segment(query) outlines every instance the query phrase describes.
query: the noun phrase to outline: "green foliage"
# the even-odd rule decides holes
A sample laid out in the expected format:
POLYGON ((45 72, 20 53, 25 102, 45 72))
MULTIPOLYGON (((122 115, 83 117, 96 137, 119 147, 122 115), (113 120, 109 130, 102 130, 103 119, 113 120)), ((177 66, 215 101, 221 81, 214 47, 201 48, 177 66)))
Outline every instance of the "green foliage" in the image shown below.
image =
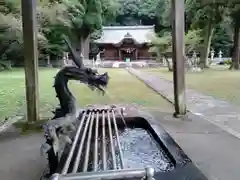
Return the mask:
POLYGON ((189 30, 187 34, 185 36, 185 52, 187 53, 191 52, 195 50, 195 51, 199 51, 200 47, 201 47, 200 44, 203 39, 201 35, 201 32, 203 32, 199 29, 192 29, 194 30, 189 30))
MULTIPOLYGON (((116 0, 60 0, 56 1, 50 0, 37 0, 37 5, 38 47, 39 53, 39 57, 43 57, 48 55, 56 57, 61 57, 66 49, 62 38, 62 34, 70 35, 71 39, 79 41, 79 37, 85 38, 93 32, 100 32, 102 27, 103 21, 110 19, 116 14, 116 10, 118 4, 116 0)), ((14 60, 16 61, 23 60, 23 47, 22 28, 20 0, 4 0, 0 5, 0 61, 14 60)))
MULTIPOLYGON (((240 13, 236 15, 235 13, 240 11, 235 11, 237 6, 236 3, 240 3, 240 1, 236 0, 225 1, 221 0, 186 0, 186 10, 187 28, 198 28, 202 29, 202 34, 201 36, 205 37, 203 42, 201 44, 202 48, 201 53, 201 63, 206 65, 208 49, 211 47, 216 51, 222 50, 225 56, 230 56, 232 47, 232 36, 233 32, 231 24, 236 18, 240 16, 240 13), (213 31, 213 36, 211 35, 213 31), (232 17, 232 19, 228 17, 232 17)), ((234 45, 235 47, 238 45, 234 45)), ((236 22, 239 20, 235 21, 236 22)))
POLYGON ((186 0, 186 19, 189 24, 191 24, 192 28, 201 28, 201 29, 205 28, 208 24, 209 21, 211 21, 211 24, 217 24, 222 21, 223 17, 226 15, 227 9, 222 5, 215 2, 217 1, 209 0, 209 3, 204 4, 205 0, 186 0))
POLYGON ((138 14, 142 19, 149 19, 153 20, 157 18, 157 17, 160 18, 160 14, 158 13, 165 11, 161 8, 165 8, 164 7, 165 2, 169 2, 168 1, 158 0, 140 0, 140 4, 139 6, 140 8, 138 14))
POLYGON ((90 30, 89 31, 89 33, 92 33, 96 28, 97 30, 101 29, 102 23, 102 18, 101 14, 102 10, 101 1, 99 0, 88 0, 88 3, 86 7, 85 8, 86 10, 85 15, 83 19, 84 20, 83 23, 84 27, 82 28, 90 30))
MULTIPOLYGON (((151 51, 157 53, 157 55, 161 55, 165 56, 172 53, 172 37, 171 33, 167 32, 166 32, 160 37, 154 37, 151 39, 153 46, 150 50, 151 51)), ((190 30, 185 36, 185 52, 188 53, 194 50, 198 50, 199 49, 199 45, 202 39, 201 34, 201 30, 190 30)))
POLYGON ((115 23, 115 21, 118 11, 117 11, 120 7, 120 5, 118 1, 119 0, 101 0, 102 8, 102 19, 103 25, 110 25, 115 23))
POLYGON ((231 55, 231 51, 230 51, 233 44, 233 35, 232 37, 233 32, 232 28, 228 25, 232 23, 230 22, 228 20, 216 26, 215 32, 213 36, 212 43, 213 48, 214 46, 214 51, 217 52, 219 52, 221 50, 226 57, 230 57, 231 55))
POLYGON ((67 8, 68 12, 69 19, 72 25, 71 32, 72 34, 73 32, 76 37, 83 37, 85 38, 95 30, 97 29, 101 29, 102 25, 102 7, 101 0, 91 0, 87 1, 83 0, 75 0, 71 1, 69 0, 65 0, 64 3, 67 8))
POLYGON ((115 24, 124 25, 151 25, 155 24, 156 28, 159 29, 167 23, 167 26, 169 26, 169 19, 166 18, 170 15, 170 13, 169 8, 167 8, 170 2, 170 0, 136 0, 138 1, 132 0, 126 0, 128 1, 122 0, 118 0, 119 4, 121 5, 117 13, 116 21, 115 24))
POLYGON ((120 8, 119 8, 117 17, 116 19, 117 23, 120 23, 122 25, 134 25, 141 24, 141 20, 138 15, 140 7, 140 1, 130 0, 127 1, 123 0, 118 0, 119 4, 121 4, 120 8))
MULTIPOLYGON (((169 53, 171 50, 171 18, 172 14, 171 9, 171 0, 80 0, 37 0, 38 37, 39 57, 43 57, 48 55, 57 57, 61 57, 66 48, 63 43, 62 34, 67 34, 75 44, 80 45, 79 41, 86 39, 90 34, 91 40, 98 39, 101 35, 101 25, 155 25, 157 33, 161 37, 156 37, 153 42, 157 41, 152 50, 157 47, 161 52, 169 53)), ((232 46, 233 36, 233 25, 235 25, 240 14, 239 0, 229 0, 228 2, 221 0, 185 0, 186 14, 186 31, 188 32, 185 39, 186 45, 186 52, 192 51, 192 49, 198 50, 203 43, 202 37, 205 34, 210 23, 215 29, 212 41, 212 47, 217 51, 221 49, 225 55, 230 55, 230 50, 232 46)), ((22 28, 20 0, 2 0, 0 7, 0 60, 4 61, 11 60, 23 60, 23 51, 22 28)))
POLYGON ((224 60, 224 65, 231 65, 232 64, 232 60, 230 59, 228 60, 224 60))
POLYGON ((0 12, 0 60, 8 60, 10 55, 14 53, 17 57, 21 57, 22 53, 22 42, 23 44, 22 37, 22 31, 21 20, 13 16, 15 15, 11 14, 1 14, 0 12))
POLYGON ((0 12, 4 14, 8 14, 10 13, 15 14, 19 14, 20 10, 20 0, 1 0, 0 8, 0 12))
POLYGON ((150 50, 152 52, 156 52, 158 56, 163 55, 165 55, 172 52, 172 37, 170 33, 169 32, 165 32, 162 37, 154 37, 151 39, 153 46, 150 50))

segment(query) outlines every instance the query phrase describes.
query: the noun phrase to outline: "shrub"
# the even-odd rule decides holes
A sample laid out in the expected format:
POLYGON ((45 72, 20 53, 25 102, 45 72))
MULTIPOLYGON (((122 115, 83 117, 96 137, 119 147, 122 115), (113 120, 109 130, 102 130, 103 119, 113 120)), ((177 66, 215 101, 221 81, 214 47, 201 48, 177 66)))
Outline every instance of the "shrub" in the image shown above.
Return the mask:
POLYGON ((231 65, 232 61, 229 59, 228 60, 224 60, 224 65, 231 65))

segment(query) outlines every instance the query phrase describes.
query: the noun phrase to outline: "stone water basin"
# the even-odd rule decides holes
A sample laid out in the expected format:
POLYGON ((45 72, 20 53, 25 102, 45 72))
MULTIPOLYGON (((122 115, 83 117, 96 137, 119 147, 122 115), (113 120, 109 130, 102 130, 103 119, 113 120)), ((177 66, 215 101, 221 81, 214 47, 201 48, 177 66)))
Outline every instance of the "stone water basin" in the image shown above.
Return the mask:
MULTIPOLYGON (((114 118, 100 113, 96 118, 92 118, 92 123, 87 123, 87 119, 83 126, 86 130, 86 134, 80 133, 77 145, 73 154, 72 159, 67 172, 68 176, 76 176, 82 177, 88 174, 89 176, 94 172, 94 176, 101 175, 101 173, 110 173, 121 170, 142 169, 149 167, 153 168, 155 173, 154 177, 155 179, 174 180, 207 180, 207 179, 192 162, 179 146, 171 137, 160 125, 157 120, 147 119, 147 117, 133 116, 125 116, 123 122, 122 117, 117 116, 114 118), (73 171, 73 167, 76 162, 76 158, 80 152, 79 147, 82 142, 81 157, 78 163, 78 168, 76 172, 73 171)), ((71 147, 72 146, 66 147, 60 161, 57 173, 61 174, 62 170, 71 147)))

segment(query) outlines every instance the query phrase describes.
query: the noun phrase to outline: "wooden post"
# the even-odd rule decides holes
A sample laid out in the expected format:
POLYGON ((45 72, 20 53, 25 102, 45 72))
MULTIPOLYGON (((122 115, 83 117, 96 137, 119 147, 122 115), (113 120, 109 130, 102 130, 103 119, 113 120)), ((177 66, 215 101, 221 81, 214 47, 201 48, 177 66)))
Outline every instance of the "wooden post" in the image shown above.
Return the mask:
POLYGON ((122 57, 121 56, 121 51, 119 47, 118 52, 119 56, 118 61, 119 61, 123 60, 121 59, 122 57))
POLYGON ((23 30, 24 50, 24 54, 25 62, 24 60, 25 72, 26 93, 27 109, 27 116, 28 122, 35 121, 39 119, 39 97, 38 76, 38 63, 37 40, 36 19, 36 0, 22 0, 22 18, 23 30))
POLYGON ((172 44, 173 62, 173 71, 174 93, 174 99, 175 111, 174 115, 177 117, 181 116, 186 114, 186 107, 185 86, 185 66, 184 68, 185 60, 184 56, 185 52, 184 37, 185 32, 184 23, 185 25, 184 16, 184 0, 172 0, 172 13, 173 17, 172 22, 172 38, 173 46, 172 44))

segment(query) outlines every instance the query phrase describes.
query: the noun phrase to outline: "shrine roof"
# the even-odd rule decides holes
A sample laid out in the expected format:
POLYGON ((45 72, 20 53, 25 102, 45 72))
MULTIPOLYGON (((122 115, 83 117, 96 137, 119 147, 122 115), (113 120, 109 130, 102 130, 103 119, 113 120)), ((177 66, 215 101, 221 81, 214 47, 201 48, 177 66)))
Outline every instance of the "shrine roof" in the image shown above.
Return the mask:
POLYGON ((131 38, 135 40, 135 42, 140 43, 138 44, 148 43, 150 42, 150 38, 154 33, 154 25, 152 26, 107 26, 103 27, 102 31, 102 35, 101 38, 95 41, 96 43, 109 44, 115 44, 119 43, 125 38, 131 38))

